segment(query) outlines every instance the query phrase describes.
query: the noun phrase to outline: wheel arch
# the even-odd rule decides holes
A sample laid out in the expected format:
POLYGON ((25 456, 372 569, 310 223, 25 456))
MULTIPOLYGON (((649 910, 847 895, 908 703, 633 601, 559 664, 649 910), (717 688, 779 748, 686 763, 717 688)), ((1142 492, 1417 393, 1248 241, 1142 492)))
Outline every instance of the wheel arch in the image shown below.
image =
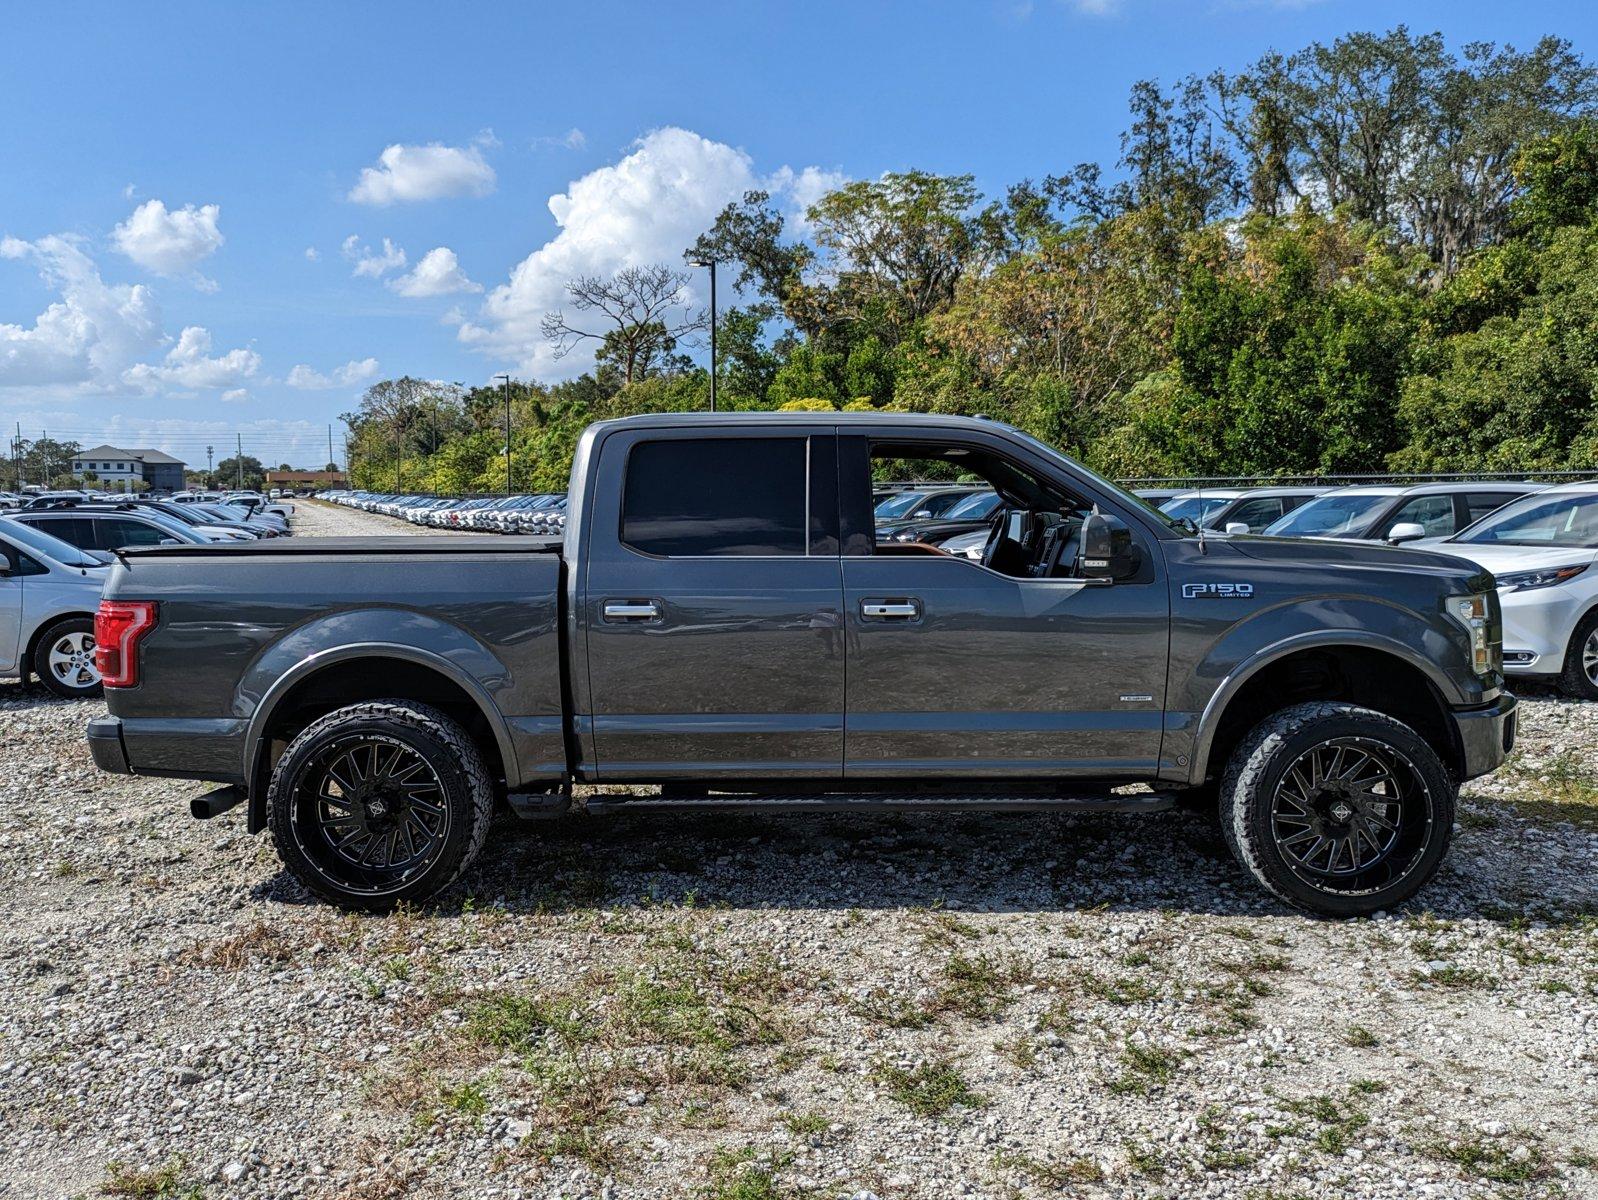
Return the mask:
POLYGON ((24 678, 33 672, 34 657, 46 634, 57 625, 67 620, 84 619, 93 622, 96 615, 92 610, 82 612, 67 610, 50 615, 39 622, 30 635, 18 663, 20 676, 24 678))
POLYGON ((412 699, 438 708, 462 723, 494 773, 507 780, 516 778, 516 756, 511 737, 496 706, 481 684, 443 657, 414 647, 389 643, 362 643, 336 647, 306 659, 279 678, 262 698, 250 722, 245 741, 245 776, 249 783, 247 830, 253 834, 264 828, 266 795, 275 758, 274 746, 292 739, 298 729, 328 712, 362 701, 387 698, 412 699))
POLYGON ((1266 649, 1237 667, 1216 689, 1201 716, 1189 767, 1190 782, 1196 786, 1224 769, 1227 758, 1248 730, 1267 714, 1293 704, 1315 700, 1343 700, 1377 711, 1410 725, 1431 744, 1445 764, 1457 774, 1463 761, 1463 749, 1446 698, 1453 687, 1433 664, 1400 643, 1376 637, 1350 637, 1346 630, 1299 636, 1266 649))

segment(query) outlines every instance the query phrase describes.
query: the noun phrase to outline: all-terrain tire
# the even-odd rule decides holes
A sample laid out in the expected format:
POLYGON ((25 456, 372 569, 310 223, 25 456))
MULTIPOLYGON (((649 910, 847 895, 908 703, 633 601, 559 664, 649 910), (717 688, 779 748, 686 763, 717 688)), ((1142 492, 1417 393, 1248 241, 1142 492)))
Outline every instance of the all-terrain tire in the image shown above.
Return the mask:
MULTIPOLYGON (((1241 864, 1270 892, 1293 906, 1325 916, 1351 917, 1391 908, 1412 896, 1434 876, 1449 846, 1458 787, 1432 748, 1412 728, 1384 714, 1344 702, 1314 702, 1289 707, 1265 719, 1242 740, 1225 768, 1220 789, 1221 823, 1229 848, 1241 864), (1329 872, 1319 879, 1283 841, 1298 841, 1296 802, 1277 798, 1288 772, 1297 769, 1302 781, 1306 756, 1331 753, 1337 747, 1372 756, 1390 768, 1402 804, 1377 803, 1384 820, 1395 815, 1392 852, 1374 860, 1363 876, 1352 872, 1342 879, 1329 872)), ((1289 778, 1288 796, 1304 790, 1289 778)), ((1385 832, 1368 823, 1365 828, 1385 837, 1385 832)), ((1340 861, 1334 847, 1330 865, 1340 861)), ((1341 797, 1334 793, 1329 809, 1341 797)))
POLYGON ((311 892, 344 908, 384 912, 403 902, 424 902, 456 884, 482 849, 491 820, 494 794, 490 773, 477 746, 459 724, 435 707, 407 699, 384 699, 349 705, 315 720, 292 741, 274 768, 266 801, 266 822, 284 866, 311 892), (373 802, 384 805, 383 787, 388 787, 389 826, 379 829, 369 811, 375 804, 361 803, 363 836, 377 842, 393 830, 395 801, 407 789, 414 789, 408 800, 418 803, 425 794, 427 811, 402 828, 407 844, 436 824, 433 851, 423 860, 386 870, 373 867, 357 867, 336 844, 357 830, 355 815, 340 824, 345 810, 353 811, 365 780, 347 788, 367 747, 372 746, 373 802), (380 777, 384 753, 391 754, 389 770, 402 761, 410 777, 433 780, 419 784, 380 777))
POLYGON ((45 687, 57 696, 70 699, 86 699, 100 696, 103 690, 99 673, 93 662, 94 644, 94 620, 88 617, 72 617, 60 621, 45 630, 34 644, 31 666, 34 673, 45 687))
POLYGON ((1568 646, 1561 672, 1558 678, 1558 687, 1565 695, 1584 700, 1598 700, 1598 684, 1588 675, 1584 659, 1588 640, 1598 628, 1598 610, 1594 610, 1577 623, 1568 646))

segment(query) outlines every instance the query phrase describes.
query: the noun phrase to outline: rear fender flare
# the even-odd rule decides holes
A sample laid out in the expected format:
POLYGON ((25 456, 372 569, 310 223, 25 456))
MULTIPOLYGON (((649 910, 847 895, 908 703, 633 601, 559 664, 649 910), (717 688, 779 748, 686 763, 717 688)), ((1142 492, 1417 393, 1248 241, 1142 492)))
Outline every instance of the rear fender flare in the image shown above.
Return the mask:
POLYGON ((480 681, 451 660, 433 652, 402 644, 373 641, 344 644, 321 651, 299 660, 274 680, 262 695, 247 728, 244 751, 245 778, 249 788, 248 829, 252 834, 264 828, 266 791, 262 769, 268 743, 265 734, 280 703, 298 685, 317 674, 336 665, 368 659, 396 659, 424 666, 450 679, 470 697, 484 717, 494 737, 506 779, 518 779, 514 745, 497 706, 480 681))

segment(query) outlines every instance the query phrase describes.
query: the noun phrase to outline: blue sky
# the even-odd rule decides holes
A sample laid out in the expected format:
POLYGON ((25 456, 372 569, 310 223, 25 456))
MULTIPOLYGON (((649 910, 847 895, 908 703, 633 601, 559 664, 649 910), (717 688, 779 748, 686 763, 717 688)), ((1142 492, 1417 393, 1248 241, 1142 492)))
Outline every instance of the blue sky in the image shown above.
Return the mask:
POLYGON ((1598 55, 1590 4, 1340 3, 1335 0, 1034 0, 1027 2, 590 3, 560 5, 304 4, 14 5, 0 37, 0 397, 0 429, 159 446, 200 463, 207 443, 301 464, 326 457, 326 431, 370 379, 406 373, 475 384, 502 370, 555 380, 587 365, 578 355, 554 361, 536 326, 570 275, 671 259, 728 199, 762 185, 793 213, 833 182, 907 168, 973 173, 988 192, 1091 159, 1113 161, 1131 82, 1243 66, 1262 52, 1404 21, 1415 31, 1442 30, 1453 47, 1478 38, 1525 45, 1553 32, 1598 55))

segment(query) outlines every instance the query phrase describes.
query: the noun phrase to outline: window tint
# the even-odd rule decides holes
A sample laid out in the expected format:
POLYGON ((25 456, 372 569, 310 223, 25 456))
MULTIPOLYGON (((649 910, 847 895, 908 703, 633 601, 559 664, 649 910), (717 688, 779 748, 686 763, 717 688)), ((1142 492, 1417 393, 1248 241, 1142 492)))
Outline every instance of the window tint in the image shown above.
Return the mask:
POLYGON ((1407 501, 1384 523, 1380 536, 1387 537, 1397 524, 1412 523, 1419 524, 1428 536, 1442 536, 1454 531, 1456 522, 1452 494, 1418 496, 1407 501))
POLYGON ((804 438, 719 438, 651 441, 637 444, 629 455, 622 510, 622 541, 636 549, 661 556, 797 555, 805 554, 806 443, 804 438))
POLYGON ((1466 493, 1463 498, 1467 509, 1469 522, 1474 523, 1517 497, 1517 493, 1492 492, 1488 493, 1466 493))
POLYGON ((1224 519, 1224 524, 1241 523, 1248 525, 1251 532, 1259 532, 1282 515, 1282 501, 1278 498, 1262 497, 1246 500, 1238 504, 1224 519))
POLYGON ((93 531, 90 522, 80 518, 41 516, 30 516, 25 523, 81 549, 94 549, 93 531))
POLYGON ((148 546, 161 544, 165 540, 178 540, 158 526, 121 518, 103 518, 98 521, 102 548, 109 550, 128 546, 148 546))

